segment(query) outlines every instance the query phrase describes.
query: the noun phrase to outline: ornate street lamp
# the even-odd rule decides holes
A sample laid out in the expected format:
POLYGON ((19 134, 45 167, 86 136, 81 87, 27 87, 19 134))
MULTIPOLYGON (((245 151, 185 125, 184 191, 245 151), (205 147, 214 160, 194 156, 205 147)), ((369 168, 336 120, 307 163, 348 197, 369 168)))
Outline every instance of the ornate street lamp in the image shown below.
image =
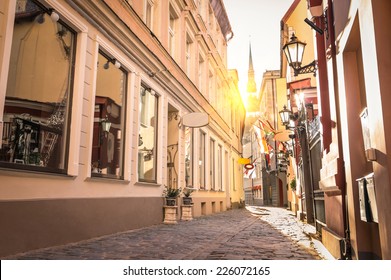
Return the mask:
POLYGON ((106 117, 106 118, 101 120, 101 123, 102 131, 105 137, 107 137, 108 134, 110 130, 111 126, 112 123, 109 120, 107 116, 106 117))
POLYGON ((284 45, 282 49, 283 50, 289 64, 292 67, 294 71, 294 76, 296 76, 300 74, 312 73, 316 75, 317 66, 317 62, 315 60, 309 64, 302 67, 301 65, 306 44, 306 43, 299 41, 293 32, 289 42, 284 45))
POLYGON ((292 112, 290 110, 286 108, 286 105, 284 105, 283 108, 283 110, 279 111, 279 114, 283 125, 288 126, 292 112))

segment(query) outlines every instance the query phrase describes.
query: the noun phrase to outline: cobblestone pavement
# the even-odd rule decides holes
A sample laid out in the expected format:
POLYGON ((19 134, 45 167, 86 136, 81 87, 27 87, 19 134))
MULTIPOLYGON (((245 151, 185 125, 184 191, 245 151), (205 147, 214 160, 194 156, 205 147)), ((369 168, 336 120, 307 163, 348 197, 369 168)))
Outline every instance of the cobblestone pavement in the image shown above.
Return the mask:
POLYGON ((297 219, 293 213, 283 208, 271 207, 247 206, 246 208, 251 212, 255 214, 260 215, 260 218, 268 223, 273 227, 285 235, 289 236, 290 238, 307 248, 314 249, 322 259, 331 260, 335 260, 335 259, 319 240, 316 231, 315 227, 309 224, 304 223, 297 219))
POLYGON ((34 259, 81 260, 86 259, 93 260, 108 259, 113 260, 117 259, 150 260, 156 259, 161 260, 181 260, 233 260, 237 259, 246 260, 285 260, 289 259, 300 260, 324 259, 315 249, 302 244, 281 232, 263 219, 270 211, 266 209, 238 209, 201 217, 188 221, 181 221, 175 225, 166 225, 162 224, 145 228, 129 231, 66 245, 32 251, 8 257, 7 259, 34 259))

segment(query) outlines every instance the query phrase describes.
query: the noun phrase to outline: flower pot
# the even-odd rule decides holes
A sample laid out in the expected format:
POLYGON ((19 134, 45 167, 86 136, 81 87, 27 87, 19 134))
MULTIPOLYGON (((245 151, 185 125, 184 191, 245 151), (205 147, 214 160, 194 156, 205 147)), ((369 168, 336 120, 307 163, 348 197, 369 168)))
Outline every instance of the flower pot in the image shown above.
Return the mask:
POLYGON ((169 206, 175 206, 176 204, 176 199, 174 198, 166 198, 166 205, 169 206))
POLYGON ((192 203, 192 198, 190 197, 183 197, 183 204, 186 205, 191 205, 192 203))

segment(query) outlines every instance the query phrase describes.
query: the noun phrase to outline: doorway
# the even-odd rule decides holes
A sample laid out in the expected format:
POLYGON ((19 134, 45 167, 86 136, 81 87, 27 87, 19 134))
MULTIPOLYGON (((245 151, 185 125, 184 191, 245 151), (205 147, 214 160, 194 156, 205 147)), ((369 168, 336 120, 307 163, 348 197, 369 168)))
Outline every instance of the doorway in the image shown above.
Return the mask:
POLYGON ((178 126, 180 121, 179 114, 178 110, 170 104, 168 104, 167 132, 167 186, 173 188, 178 188, 178 175, 179 161, 178 148, 179 130, 178 126))

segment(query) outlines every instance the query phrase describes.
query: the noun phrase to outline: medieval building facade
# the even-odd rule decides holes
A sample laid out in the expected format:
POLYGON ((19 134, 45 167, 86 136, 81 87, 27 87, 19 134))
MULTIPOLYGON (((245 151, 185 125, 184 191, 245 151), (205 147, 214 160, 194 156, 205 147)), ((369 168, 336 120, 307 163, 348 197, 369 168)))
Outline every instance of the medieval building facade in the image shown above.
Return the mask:
MULTIPOLYGON (((239 94, 236 71, 227 71, 227 42, 233 35, 222 0, 145 0, 141 1, 121 0, 87 1, 71 0, 20 0, 0 2, 0 133, 2 137, 0 151, 0 257, 28 250, 67 243, 163 222, 164 211, 162 194, 165 187, 193 189, 193 216, 206 215, 239 205, 244 196, 242 186, 242 171, 238 161, 241 156, 241 140, 244 126, 245 110, 239 94), (183 122, 184 118, 194 112, 207 117, 207 123, 183 122)), ((177 220, 181 215, 180 206, 177 212, 177 220)))

